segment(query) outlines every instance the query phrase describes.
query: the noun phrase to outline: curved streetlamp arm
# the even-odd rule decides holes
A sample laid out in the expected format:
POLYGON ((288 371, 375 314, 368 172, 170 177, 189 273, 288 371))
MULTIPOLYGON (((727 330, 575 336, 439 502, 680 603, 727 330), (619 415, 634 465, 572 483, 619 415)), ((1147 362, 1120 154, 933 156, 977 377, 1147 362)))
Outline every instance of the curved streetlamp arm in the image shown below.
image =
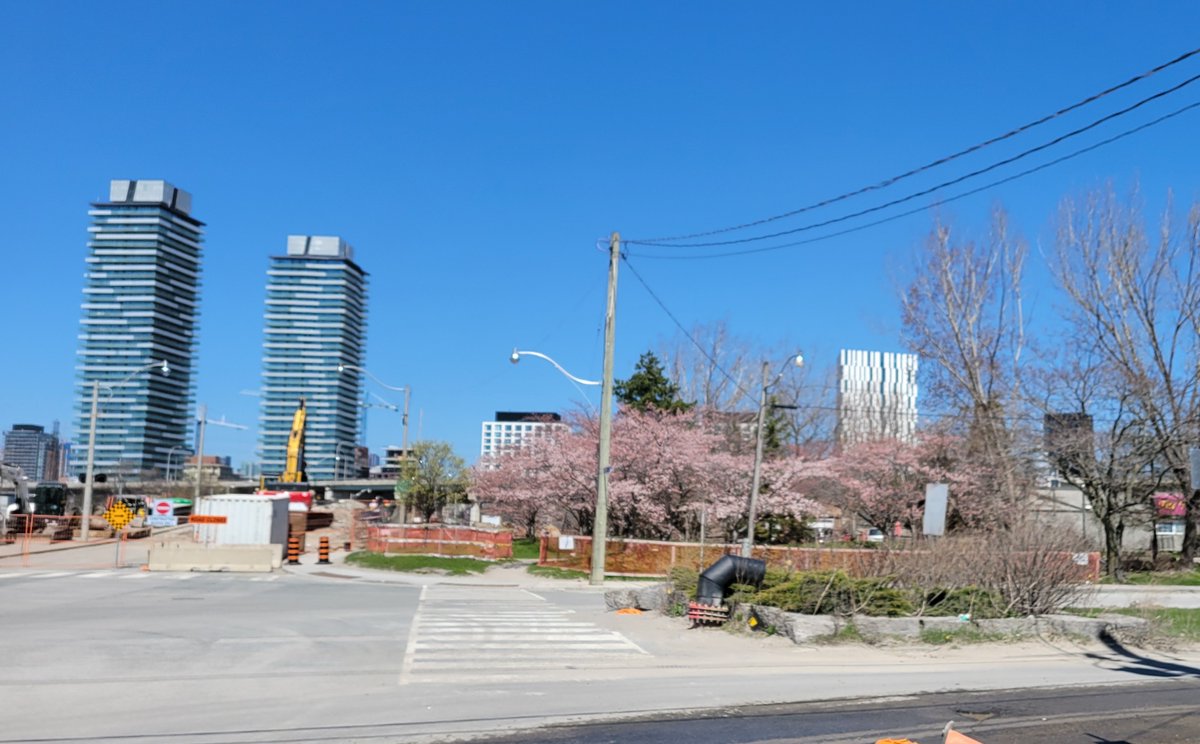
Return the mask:
POLYGON ((588 380, 577 377, 570 373, 554 360, 546 355, 536 351, 520 350, 514 349, 510 359, 514 364, 518 362, 520 357, 526 355, 532 356, 543 359, 553 365, 556 369, 570 380, 579 384, 594 386, 600 386, 602 382, 588 380))
POLYGON ((370 378, 382 387, 393 391, 404 392, 409 391, 408 386, 393 386, 385 383, 368 370, 355 365, 343 364, 338 364, 338 371, 353 370, 361 372, 370 378))

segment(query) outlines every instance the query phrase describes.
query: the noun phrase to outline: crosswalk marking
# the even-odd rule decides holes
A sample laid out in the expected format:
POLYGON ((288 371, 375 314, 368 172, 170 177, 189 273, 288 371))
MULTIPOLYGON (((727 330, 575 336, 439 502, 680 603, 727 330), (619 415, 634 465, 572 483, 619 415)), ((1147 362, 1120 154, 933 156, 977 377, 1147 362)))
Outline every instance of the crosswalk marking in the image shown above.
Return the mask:
POLYGON ((568 670, 579 666, 617 668, 650 663, 648 654, 622 634, 580 619, 573 610, 559 607, 530 592, 503 587, 436 585, 424 587, 411 629, 400 680, 401 684, 459 677, 481 678, 498 677, 506 679, 553 670, 568 670))

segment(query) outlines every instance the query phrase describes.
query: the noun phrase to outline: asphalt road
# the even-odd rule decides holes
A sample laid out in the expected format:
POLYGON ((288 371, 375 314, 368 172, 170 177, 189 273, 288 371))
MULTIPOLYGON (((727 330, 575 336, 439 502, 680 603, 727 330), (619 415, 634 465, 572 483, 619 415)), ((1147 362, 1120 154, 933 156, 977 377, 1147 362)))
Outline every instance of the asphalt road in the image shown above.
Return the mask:
MULTIPOLYGON (((0 744, 21 742, 91 744, 128 741, 203 744, 257 742, 400 742, 495 736, 535 726, 560 726, 632 716, 667 718, 667 724, 688 727, 666 737, 707 741, 764 740, 728 738, 734 730, 787 741, 840 741, 830 736, 894 730, 890 717, 908 709, 907 699, 877 709, 857 704, 820 718, 832 703, 785 709, 741 708, 756 703, 906 696, 923 692, 1163 681, 1185 697, 1200 674, 1200 657, 1155 655, 1122 648, 1079 647, 1047 640, 1018 646, 932 647, 796 646, 779 637, 737 636, 718 630, 687 631, 681 621, 654 615, 620 615, 604 611, 602 595, 582 589, 530 588, 503 582, 521 572, 469 583, 412 585, 335 567, 308 575, 152 573, 131 569, 73 569, 49 566, 35 571, 0 569, 0 702, 0 744), (803 728, 769 728, 785 714, 806 715, 803 728), (720 728, 725 719, 761 722, 762 728, 720 728)), ((1087 716, 1116 711, 1090 741, 1187 741, 1138 738, 1118 733, 1145 699, 1140 693, 1113 696, 1087 716)), ((1176 699, 1164 692, 1143 720, 1163 724, 1156 736, 1197 721, 1175 717, 1176 699)), ((958 698, 947 698, 924 717, 895 719, 922 736, 951 717, 958 698)), ((1029 719, 1048 692, 1015 697, 995 722, 1029 719)), ((617 729, 614 738, 658 738, 639 729, 617 729)), ((1046 724, 1073 726, 1074 722, 1048 718, 1046 724)))
POLYGON ((487 738, 488 744, 510 744, 533 741, 554 744, 634 744, 672 741, 693 744, 747 744, 758 741, 779 744, 829 744, 873 742, 885 738, 908 738, 918 742, 941 742, 943 728, 952 721, 954 729, 988 744, 1162 744, 1200 741, 1200 683, 1191 681, 1096 687, 1059 688, 978 693, 944 693, 865 701, 758 706, 617 722, 599 722, 575 726, 557 726, 529 734, 487 738))

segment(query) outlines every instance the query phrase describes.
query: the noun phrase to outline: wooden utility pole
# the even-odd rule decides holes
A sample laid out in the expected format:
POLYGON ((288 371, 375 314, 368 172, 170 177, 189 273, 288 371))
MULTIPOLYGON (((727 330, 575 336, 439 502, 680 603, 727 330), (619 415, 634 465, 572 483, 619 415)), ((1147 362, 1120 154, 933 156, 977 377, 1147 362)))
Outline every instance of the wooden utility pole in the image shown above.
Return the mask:
POLYGON ((592 536, 592 554, 590 580, 590 585, 600 585, 604 582, 606 553, 608 480, 610 465, 613 382, 613 357, 615 341, 615 318, 618 266, 620 258, 620 237, 618 232, 613 232, 610 239, 610 248, 602 384, 602 395, 599 428, 599 443, 597 485, 597 493, 592 536))

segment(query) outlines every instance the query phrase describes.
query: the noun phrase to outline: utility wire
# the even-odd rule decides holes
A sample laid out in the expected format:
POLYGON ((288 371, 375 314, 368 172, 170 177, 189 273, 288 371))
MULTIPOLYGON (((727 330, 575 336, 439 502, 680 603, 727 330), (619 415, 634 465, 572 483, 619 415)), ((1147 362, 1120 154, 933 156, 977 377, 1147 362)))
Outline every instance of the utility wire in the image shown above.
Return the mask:
MULTIPOLYGON (((629 270, 641 285, 684 335, 709 362, 745 396, 751 396, 708 352, 686 329, 630 262, 628 257, 623 254, 622 259, 629 270)), ((833 406, 825 404, 810 404, 796 403, 795 408, 799 410, 813 410, 840 413, 848 412, 870 414, 898 412, 897 408, 848 406, 833 406)), ((966 419, 967 415, 960 412, 923 412, 917 411, 916 418, 953 419, 966 419)), ((1001 420, 1012 423, 1023 421, 1042 423, 1043 417, 1032 415, 1011 414, 997 417, 1001 420)), ((1192 105, 1200 107, 1200 102, 1192 105)))
POLYGON ((685 248, 713 247, 748 243, 785 236, 835 224, 883 210, 933 193, 1010 164, 1047 149, 1091 130, 1103 124, 1132 112, 1154 101, 1174 93, 1200 80, 1200 75, 1195 75, 1177 84, 1138 101, 1133 104, 1041 144, 986 166, 957 177, 884 203, 834 218, 786 230, 743 238, 714 241, 684 243, 648 240, 626 240, 626 244, 662 247, 685 248))
MULTIPOLYGON (((1036 173, 1100 148, 1157 125, 1200 107, 1200 102, 1195 102, 1131 129, 1037 166, 944 199, 937 200, 936 204, 948 204, 1036 173)), ((637 253, 638 258, 658 260, 703 260, 768 252, 815 243, 857 232, 920 213, 935 205, 931 204, 902 212, 871 222, 811 238, 763 247, 715 253, 680 255, 647 254, 637 253)))
POLYGON ((627 256, 622 254, 622 259, 630 271, 651 297, 667 315, 684 335, 717 370, 740 392, 747 397, 751 394, 745 390, 731 374, 724 369, 692 335, 681 323, 654 291, 650 287, 633 265, 629 261, 627 256))
POLYGON ((1200 53, 1199 47, 1120 83, 1110 87, 1050 114, 950 155, 944 156, 924 165, 864 187, 788 212, 738 225, 707 231, 674 236, 644 239, 646 243, 670 242, 710 236, 758 226, 833 204, 871 191, 883 189, 899 181, 921 173, 1015 136, 1082 107, 1184 61, 1200 53))

